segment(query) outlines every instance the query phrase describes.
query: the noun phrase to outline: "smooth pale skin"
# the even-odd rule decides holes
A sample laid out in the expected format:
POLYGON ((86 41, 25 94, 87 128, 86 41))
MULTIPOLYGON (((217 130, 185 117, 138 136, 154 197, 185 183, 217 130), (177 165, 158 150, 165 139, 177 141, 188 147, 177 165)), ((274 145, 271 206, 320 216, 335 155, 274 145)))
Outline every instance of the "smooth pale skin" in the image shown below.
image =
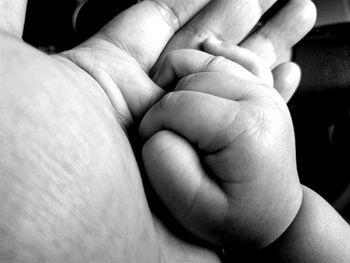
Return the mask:
MULTIPOLYGON (((187 47, 197 47, 206 38, 213 35, 243 46, 267 59, 272 66, 276 58, 303 37, 315 21, 315 9, 310 0, 293 0, 261 29, 242 42, 263 13, 276 1, 228 0, 213 1, 205 0, 172 0, 144 1, 129 9, 109 23, 102 31, 80 46, 58 55, 48 56, 25 44, 21 39, 26 1, 0 0, 0 140, 1 144, 0 151, 0 262, 219 262, 217 256, 212 251, 180 238, 172 232, 172 226, 158 220, 150 210, 146 198, 139 168, 128 137, 137 121, 165 92, 147 76, 154 64, 172 49, 187 47)), ((286 75, 293 76, 293 70, 281 70, 286 75)))
POLYGON ((237 47, 213 42, 210 39, 204 43, 204 51, 215 50, 215 56, 205 52, 188 49, 173 51, 165 58, 156 75, 155 80, 158 85, 165 87, 180 78, 175 90, 167 94, 147 112, 140 126, 140 133, 147 142, 143 149, 143 159, 153 187, 177 220, 197 236, 222 247, 232 248, 236 245, 258 249, 267 247, 286 231, 298 213, 302 200, 302 190, 297 174, 293 125, 286 105, 279 93, 273 87, 272 75, 268 65, 247 50, 237 47))

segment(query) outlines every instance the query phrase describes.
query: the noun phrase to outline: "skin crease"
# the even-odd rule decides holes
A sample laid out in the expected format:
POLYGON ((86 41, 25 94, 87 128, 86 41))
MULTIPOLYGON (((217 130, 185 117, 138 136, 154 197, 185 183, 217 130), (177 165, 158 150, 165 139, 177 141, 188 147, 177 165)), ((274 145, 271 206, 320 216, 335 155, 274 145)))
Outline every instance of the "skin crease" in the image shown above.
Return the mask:
MULTIPOLYGON (((0 15, 0 86, 2 95, 0 99, 0 140, 1 144, 0 185, 0 262, 219 262, 218 257, 210 250, 176 235, 150 211, 145 194, 140 172, 129 138, 133 126, 149 107, 163 95, 164 91, 149 78, 148 73, 159 58, 172 49, 197 46, 206 35, 200 31, 208 27, 211 33, 231 37, 234 33, 238 36, 233 40, 237 45, 247 35, 258 20, 262 11, 267 9, 276 1, 234 1, 222 0, 203 9, 209 1, 170 0, 166 1, 145 1, 133 7, 116 18, 98 34, 75 49, 53 56, 48 56, 23 43, 21 39, 25 1, 0 0, 0 6, 7 6, 0 15), (216 13, 221 14, 225 9, 225 22, 218 23, 216 13), (231 29, 224 26, 228 20, 237 27, 231 29), (176 31, 186 24, 184 28, 169 42, 176 31), (252 10, 243 16, 247 9, 252 10), (187 23, 197 13, 194 19, 187 23)), ((298 32, 286 38, 284 34, 275 34, 273 23, 265 40, 273 36, 273 42, 269 42, 269 57, 276 56, 293 45, 310 29, 314 21, 314 8, 310 1, 291 1, 287 8, 295 13, 293 21, 285 20, 279 25, 286 30, 299 21, 298 32), (279 41, 274 50, 270 48, 279 41)), ((254 52, 254 39, 249 44, 254 52)))
POLYGON ((140 127, 140 134, 147 141, 143 149, 143 160, 152 185, 166 206, 172 213, 189 231, 206 240, 222 247, 233 248, 240 245, 263 248, 274 242, 292 223, 301 206, 302 192, 298 177, 296 166, 293 125, 287 108, 282 98, 273 88, 271 72, 267 64, 246 50, 215 42, 210 39, 204 43, 204 50, 216 50, 216 56, 196 50, 179 50, 169 53, 161 65, 155 79, 158 84, 165 87, 176 79, 180 79, 174 92, 169 93, 146 113, 140 127), (260 76, 252 74, 246 68, 253 68, 260 76), (239 58, 240 64, 233 58, 239 58))

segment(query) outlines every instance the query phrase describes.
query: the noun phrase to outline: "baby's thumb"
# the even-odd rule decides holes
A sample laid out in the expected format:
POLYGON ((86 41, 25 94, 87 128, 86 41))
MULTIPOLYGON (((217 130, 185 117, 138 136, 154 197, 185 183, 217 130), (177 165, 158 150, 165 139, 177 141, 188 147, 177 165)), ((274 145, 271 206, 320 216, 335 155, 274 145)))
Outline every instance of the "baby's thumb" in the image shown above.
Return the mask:
POLYGON ((145 145, 143 149, 143 159, 146 171, 152 186, 159 197, 175 218, 188 230, 197 236, 215 244, 221 244, 220 240, 213 234, 220 230, 221 220, 225 217, 227 210, 227 204, 224 194, 215 182, 207 175, 205 170, 202 165, 198 155, 190 143, 175 133, 168 131, 162 131, 155 134, 145 145))

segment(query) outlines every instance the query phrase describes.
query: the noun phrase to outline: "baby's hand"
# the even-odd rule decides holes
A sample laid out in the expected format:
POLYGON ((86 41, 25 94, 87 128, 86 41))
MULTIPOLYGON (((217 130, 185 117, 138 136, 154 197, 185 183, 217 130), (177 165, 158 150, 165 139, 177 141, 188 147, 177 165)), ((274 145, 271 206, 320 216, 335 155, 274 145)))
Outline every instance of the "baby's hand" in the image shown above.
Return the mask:
POLYGON ((140 131, 142 137, 147 140, 143 150, 144 164, 152 185, 159 196, 177 220, 190 231, 199 237, 224 247, 231 247, 235 244, 258 248, 266 247, 279 237, 288 227, 294 219, 301 205, 302 193, 297 173, 295 156, 294 131, 288 108, 282 98, 274 88, 270 69, 253 54, 240 48, 209 41, 204 44, 204 49, 215 55, 195 50, 180 50, 170 53, 154 79, 162 87, 169 86, 176 78, 180 79, 174 92, 169 93, 148 111, 141 124, 140 131))

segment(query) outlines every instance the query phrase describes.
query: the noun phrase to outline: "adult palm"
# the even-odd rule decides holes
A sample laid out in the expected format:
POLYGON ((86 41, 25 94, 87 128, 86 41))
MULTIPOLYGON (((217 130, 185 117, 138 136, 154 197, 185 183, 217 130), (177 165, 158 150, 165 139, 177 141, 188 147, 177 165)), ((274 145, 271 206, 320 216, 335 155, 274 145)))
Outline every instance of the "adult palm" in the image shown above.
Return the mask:
MULTIPOLYGON (((314 7, 309 0, 290 0, 282 10, 256 32, 245 38, 263 14, 277 0, 235 0, 210 1, 206 0, 165 0, 143 1, 118 16, 96 35, 76 48, 53 56, 48 56, 25 44, 20 38, 24 20, 25 0, 0 0, 0 87, 1 91, 0 102, 0 200, 0 257, 3 262, 84 262, 214 262, 219 259, 210 251, 178 238, 153 215, 147 202, 139 168, 129 139, 132 135, 132 127, 148 108, 164 94, 164 90, 152 82, 148 74, 165 52, 177 48, 189 47, 198 48, 204 39, 211 35, 237 43, 252 50, 267 59, 273 65, 279 55, 302 37, 310 28, 314 20, 314 7), (301 25, 295 29, 296 20, 301 25)), ((295 75, 295 66, 286 63, 278 72, 287 76, 295 75)))

